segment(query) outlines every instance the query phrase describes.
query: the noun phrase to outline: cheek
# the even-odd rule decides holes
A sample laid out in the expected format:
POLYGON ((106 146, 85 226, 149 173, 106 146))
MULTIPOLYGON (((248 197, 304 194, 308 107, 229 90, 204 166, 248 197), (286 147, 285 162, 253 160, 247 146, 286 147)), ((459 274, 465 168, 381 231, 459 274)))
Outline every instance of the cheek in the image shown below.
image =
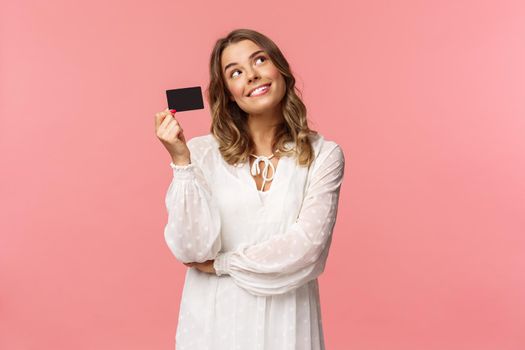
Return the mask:
POLYGON ((276 71, 276 74, 271 79, 276 82, 278 82, 279 88, 280 93, 282 94, 285 90, 286 89, 285 82, 284 78, 279 71, 276 71))
POLYGON ((273 80, 281 80, 283 79, 281 74, 278 69, 274 66, 272 66, 268 69, 267 73, 270 79, 271 78, 273 80))
POLYGON ((272 81, 277 82, 278 82, 279 88, 279 90, 284 89, 285 89, 285 83, 284 78, 280 72, 275 68, 268 72, 269 73, 268 76, 272 81))
POLYGON ((236 97, 243 97, 243 88, 241 84, 237 84, 233 83, 235 84, 230 84, 229 89, 232 95, 236 97))

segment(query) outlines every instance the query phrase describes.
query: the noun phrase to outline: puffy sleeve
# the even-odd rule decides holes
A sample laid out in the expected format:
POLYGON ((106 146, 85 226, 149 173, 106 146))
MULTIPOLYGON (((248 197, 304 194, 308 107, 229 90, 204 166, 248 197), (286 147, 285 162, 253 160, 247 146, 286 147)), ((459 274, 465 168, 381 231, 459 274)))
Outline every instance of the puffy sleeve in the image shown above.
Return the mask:
POLYGON ((218 208, 212 194, 203 170, 204 162, 211 162, 210 155, 210 147, 201 139, 197 140, 193 138, 188 141, 187 145, 191 153, 190 164, 184 166, 176 165, 172 162, 170 166, 173 171, 173 177, 166 194, 165 201, 168 214, 168 221, 164 230, 165 241, 176 259, 184 263, 195 262, 201 262, 214 259, 221 247, 220 230, 221 223, 218 208))
POLYGON ((343 152, 339 145, 335 144, 330 150, 319 156, 320 162, 316 168, 312 169, 311 180, 307 187, 300 213, 297 219, 287 230, 284 234, 273 236, 267 240, 251 245, 240 245, 236 250, 219 253, 214 262, 214 267, 218 276, 225 274, 230 275, 236 284, 253 295, 268 296, 286 293, 318 277, 324 270, 337 213, 340 189, 343 178, 345 162, 343 152))

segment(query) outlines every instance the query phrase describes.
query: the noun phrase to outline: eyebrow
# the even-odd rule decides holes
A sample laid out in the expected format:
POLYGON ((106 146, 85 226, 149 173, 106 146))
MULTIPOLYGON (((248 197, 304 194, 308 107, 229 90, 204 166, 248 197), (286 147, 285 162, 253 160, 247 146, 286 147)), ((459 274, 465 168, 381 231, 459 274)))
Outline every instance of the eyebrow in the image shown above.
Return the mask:
MULTIPOLYGON (((260 50, 253 52, 249 57, 249 59, 252 59, 254 56, 258 54, 258 53, 265 52, 264 50, 260 50)), ((226 71, 229 67, 239 64, 234 62, 232 63, 230 63, 225 66, 224 71, 225 73, 226 71)))

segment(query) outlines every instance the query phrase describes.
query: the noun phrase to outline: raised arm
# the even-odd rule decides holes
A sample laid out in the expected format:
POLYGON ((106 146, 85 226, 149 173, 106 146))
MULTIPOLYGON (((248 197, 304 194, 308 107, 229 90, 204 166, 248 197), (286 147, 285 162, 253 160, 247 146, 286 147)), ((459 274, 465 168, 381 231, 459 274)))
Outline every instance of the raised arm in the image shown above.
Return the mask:
POLYGON ((209 187, 203 168, 203 163, 210 160, 210 149, 201 138, 193 138, 186 143, 191 152, 191 163, 183 166, 171 163, 170 165, 173 170, 173 177, 165 198, 165 202, 168 213, 168 221, 165 227, 164 234, 166 242, 176 259, 184 263, 204 261, 214 259, 221 247, 220 230, 220 220, 219 211, 209 187))
POLYGON ((252 245, 242 245, 234 251, 219 253, 214 262, 214 266, 217 275, 229 274, 237 285, 254 295, 267 296, 285 293, 298 287, 316 278, 323 272, 327 257, 337 213, 340 188, 343 179, 345 162, 343 152, 339 145, 335 144, 331 149, 319 155, 319 165, 312 175, 311 181, 307 189, 302 207, 298 218, 283 235, 276 235, 265 241, 252 245))

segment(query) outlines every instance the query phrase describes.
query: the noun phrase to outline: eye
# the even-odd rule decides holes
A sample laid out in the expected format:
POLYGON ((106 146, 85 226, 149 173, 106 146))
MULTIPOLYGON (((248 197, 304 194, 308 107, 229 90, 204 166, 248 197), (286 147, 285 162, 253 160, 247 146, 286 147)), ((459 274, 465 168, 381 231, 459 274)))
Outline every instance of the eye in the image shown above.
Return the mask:
POLYGON ((256 60, 260 58, 264 59, 264 61, 266 61, 266 57, 261 55, 261 56, 256 57, 256 60))
MULTIPOLYGON (((256 61, 261 58, 261 59, 265 60, 263 62, 267 60, 265 56, 261 55, 262 56, 257 56, 255 59, 256 61)), ((240 71, 236 69, 237 70, 233 70, 230 75, 231 78, 235 77, 234 76, 233 74, 236 72, 240 71)))
POLYGON ((231 74, 232 79, 234 77, 233 74, 239 70, 234 70, 231 74))

